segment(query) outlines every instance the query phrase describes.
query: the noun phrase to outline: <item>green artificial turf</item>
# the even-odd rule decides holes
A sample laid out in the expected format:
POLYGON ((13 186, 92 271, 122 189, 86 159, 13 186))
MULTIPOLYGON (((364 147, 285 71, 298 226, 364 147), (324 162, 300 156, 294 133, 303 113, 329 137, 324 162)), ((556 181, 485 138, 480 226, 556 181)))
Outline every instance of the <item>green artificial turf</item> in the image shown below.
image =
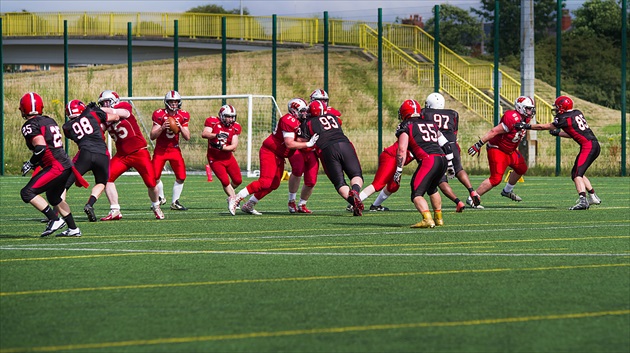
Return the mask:
MULTIPOLYGON (((288 214, 286 181, 255 207, 264 215, 228 214, 224 193, 218 181, 208 183, 204 176, 188 176, 180 202, 191 210, 184 212, 164 209, 166 220, 154 220, 145 186, 138 176, 122 176, 117 183, 124 218, 119 221, 89 223, 82 209, 90 191, 73 187, 67 198, 84 236, 80 238, 40 238, 42 214, 20 200, 19 191, 28 179, 19 177, 0 177, 0 353, 36 351, 44 352, 572 352, 629 352, 630 348, 630 185, 629 178, 591 178, 603 204, 586 211, 568 211, 578 197, 569 178, 527 177, 513 190, 524 199, 520 204, 500 196, 501 185, 482 197, 484 210, 468 209, 457 215, 454 204, 443 197, 445 226, 432 229, 410 229, 421 218, 409 199, 408 175, 401 189, 384 203, 390 212, 365 212, 363 217, 354 217, 323 174, 308 204, 313 215, 288 214)), ((95 204, 98 217, 106 216, 109 208, 105 195, 95 204)), ((169 204, 173 176, 162 177, 169 204)), ((451 185, 463 201, 467 191, 456 181, 451 185)), ((483 177, 472 177, 473 185, 479 185, 483 177)), ((373 195, 366 202, 367 208, 377 195, 373 195)))

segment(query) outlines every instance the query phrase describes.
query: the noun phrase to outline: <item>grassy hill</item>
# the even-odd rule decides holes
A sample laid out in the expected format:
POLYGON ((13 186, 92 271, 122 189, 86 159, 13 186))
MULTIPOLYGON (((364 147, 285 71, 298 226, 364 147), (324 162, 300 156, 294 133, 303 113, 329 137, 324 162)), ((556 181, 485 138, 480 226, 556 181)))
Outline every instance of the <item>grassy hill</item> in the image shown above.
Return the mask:
MULTIPOLYGON (((329 92, 331 105, 343 113, 344 129, 356 146, 365 171, 374 172, 377 166, 378 150, 378 87, 377 64, 368 60, 357 51, 331 51, 329 55, 329 92)), ((4 74, 5 146, 5 172, 15 175, 29 155, 19 130, 22 123, 17 107, 19 98, 27 91, 37 91, 44 99, 46 113, 62 124, 63 118, 64 82, 62 71, 47 72, 4 74)), ((312 90, 323 86, 323 55, 319 48, 279 50, 277 61, 277 101, 282 112, 286 112, 286 102, 295 97, 307 98, 312 90)), ((271 52, 227 54, 227 94, 271 94, 272 79, 271 52)), ((603 151, 592 170, 604 175, 618 175, 620 159, 620 112, 592 104, 575 98, 576 108, 582 110, 602 143, 603 151)), ((127 65, 72 69, 69 75, 69 98, 87 102, 96 100, 101 90, 112 89, 123 95, 127 94, 127 65)), ((405 73, 384 68, 383 89, 383 147, 395 141, 393 133, 398 121, 397 110, 403 99, 414 98, 423 103, 425 97, 433 91, 431 86, 419 87, 405 73)), ((220 95, 222 88, 220 55, 179 59, 179 91, 183 96, 200 95, 220 95)), ((173 87, 173 65, 172 60, 138 63, 133 66, 133 96, 162 96, 173 87)), ((206 141, 200 137, 205 117, 217 114, 221 100, 211 101, 186 101, 183 107, 192 114, 191 130, 193 137, 184 147, 185 158, 190 167, 204 169, 206 141)), ((457 110, 461 116, 459 139, 462 149, 466 149, 492 126, 456 101, 447 96, 447 107, 457 110)), ((541 175, 552 173, 555 167, 555 138, 539 132, 538 163, 530 172, 541 175)), ((562 173, 569 173, 578 146, 571 141, 562 141, 562 173)), ((464 157, 464 165, 471 173, 487 173, 486 156, 479 158, 464 157)), ((555 89, 537 80, 536 93, 551 102, 555 99, 555 89)), ((145 126, 150 127, 150 111, 162 107, 161 101, 144 104, 146 112, 141 118, 145 126)), ((237 101, 230 101, 240 112, 240 122, 244 123, 244 107, 237 101)), ((237 154, 242 161, 244 153, 242 149, 237 154)), ((74 154, 75 146, 70 146, 70 154, 74 154)), ((260 146, 253 145, 254 152, 260 146)))

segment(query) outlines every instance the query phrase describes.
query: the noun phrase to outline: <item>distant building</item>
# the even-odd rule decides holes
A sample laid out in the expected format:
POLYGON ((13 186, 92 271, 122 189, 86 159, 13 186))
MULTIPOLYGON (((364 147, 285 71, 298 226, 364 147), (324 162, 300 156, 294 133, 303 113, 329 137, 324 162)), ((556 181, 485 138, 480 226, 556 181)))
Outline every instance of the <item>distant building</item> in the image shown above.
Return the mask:
POLYGON ((409 15, 411 16, 407 19, 403 19, 401 20, 402 24, 410 25, 414 25, 420 27, 420 28, 424 28, 424 24, 422 20, 422 16, 417 15, 419 14, 415 14, 413 15, 409 15))

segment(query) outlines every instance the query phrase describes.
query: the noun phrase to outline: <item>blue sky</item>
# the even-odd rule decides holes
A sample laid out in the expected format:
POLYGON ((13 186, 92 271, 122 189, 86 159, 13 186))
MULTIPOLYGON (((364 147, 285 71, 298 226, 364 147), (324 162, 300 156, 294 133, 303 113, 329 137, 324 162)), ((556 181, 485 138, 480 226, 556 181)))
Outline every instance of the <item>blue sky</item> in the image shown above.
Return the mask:
MULTIPOLYGON (((413 14, 419 14, 425 21, 432 16, 432 8, 437 4, 450 4, 467 10, 473 7, 479 7, 479 0, 432 1, 420 0, 403 0, 399 1, 375 0, 256 0, 202 1, 174 0, 165 1, 159 0, 136 0, 130 1, 108 0, 0 0, 0 12, 20 12, 24 10, 31 12, 170 12, 184 12, 194 7, 209 4, 221 5, 225 10, 247 8, 253 16, 269 16, 275 14, 281 16, 306 17, 321 16, 327 10, 330 18, 342 18, 348 20, 360 20, 377 21, 378 8, 382 9, 384 22, 392 22, 397 18, 407 18, 413 14)), ((580 7, 584 0, 565 0, 567 8, 574 10, 580 7)))

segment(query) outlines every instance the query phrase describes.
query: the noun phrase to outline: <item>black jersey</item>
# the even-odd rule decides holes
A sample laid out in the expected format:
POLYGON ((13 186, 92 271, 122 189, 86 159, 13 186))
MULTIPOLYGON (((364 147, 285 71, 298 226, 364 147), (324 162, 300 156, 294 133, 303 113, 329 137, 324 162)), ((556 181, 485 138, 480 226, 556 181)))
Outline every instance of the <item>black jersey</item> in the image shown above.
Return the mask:
POLYGON ((556 115, 553 124, 556 128, 560 128, 566 132, 569 136, 579 144, 582 145, 590 141, 596 141, 597 139, 588 124, 582 112, 578 110, 573 110, 571 111, 556 115))
POLYGON ((415 157, 419 161, 426 158, 430 155, 434 154, 443 155, 444 152, 438 143, 438 137, 439 129, 433 121, 424 120, 417 118, 412 119, 408 119, 399 124, 396 134, 397 138, 403 133, 407 133, 409 136, 408 149, 415 157))
POLYGON ((46 149, 39 165, 44 168, 58 165, 64 169, 71 168, 73 165, 63 147, 62 141, 63 137, 57 124, 53 119, 47 116, 37 115, 28 119, 22 126, 22 133, 26 141, 27 146, 30 150, 34 150, 34 146, 32 142, 33 138, 39 135, 44 137, 46 144, 46 149))
POLYGON ((100 109, 96 108, 97 109, 86 108, 80 116, 68 121, 63 125, 63 129, 65 136, 77 143, 80 150, 85 150, 97 154, 108 154, 107 147, 104 140, 104 133, 100 126, 107 121, 107 114, 100 109))
POLYGON ((434 122, 449 142, 456 142, 458 130, 459 116, 457 112, 453 110, 449 109, 439 109, 423 108, 422 113, 423 119, 434 122))
POLYGON ((318 117, 312 117, 303 122, 301 128, 301 133, 306 139, 310 139, 315 134, 319 134, 319 138, 315 145, 322 150, 327 147, 340 142, 350 142, 346 135, 344 133, 341 126, 342 124, 339 118, 331 114, 325 114, 318 117))

